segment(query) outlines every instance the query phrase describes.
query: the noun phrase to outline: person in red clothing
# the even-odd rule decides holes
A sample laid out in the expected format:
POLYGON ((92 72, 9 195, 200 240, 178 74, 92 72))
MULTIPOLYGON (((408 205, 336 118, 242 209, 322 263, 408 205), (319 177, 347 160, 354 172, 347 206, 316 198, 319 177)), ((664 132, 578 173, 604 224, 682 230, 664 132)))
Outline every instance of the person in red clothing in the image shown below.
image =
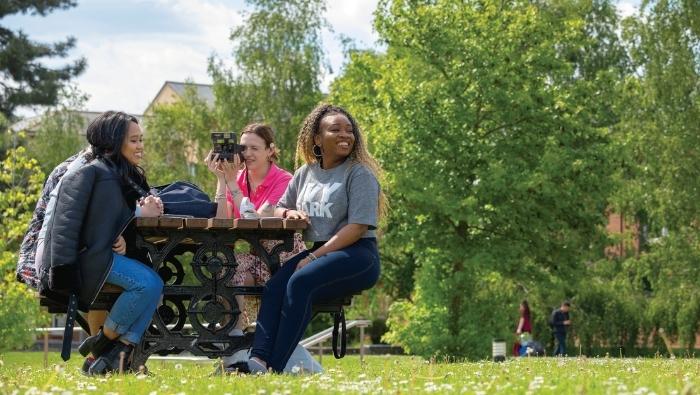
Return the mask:
POLYGON ((520 356, 520 340, 523 334, 531 335, 532 331, 531 322, 531 318, 530 309, 527 300, 523 300, 520 305, 519 308, 520 317, 518 323, 516 331, 516 340, 513 346, 513 356, 520 356))

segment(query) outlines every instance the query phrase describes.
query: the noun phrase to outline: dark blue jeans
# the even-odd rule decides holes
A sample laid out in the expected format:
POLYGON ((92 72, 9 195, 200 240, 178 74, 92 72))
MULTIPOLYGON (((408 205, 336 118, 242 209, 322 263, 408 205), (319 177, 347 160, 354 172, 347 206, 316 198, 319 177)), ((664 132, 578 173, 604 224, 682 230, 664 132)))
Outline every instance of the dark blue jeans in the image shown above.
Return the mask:
POLYGON ((557 342, 557 346, 554 355, 566 356, 566 333, 562 333, 556 332, 554 334, 557 342))
POLYGON ((300 260, 307 256, 310 251, 305 251, 293 257, 280 268, 266 284, 262 298, 251 355, 267 362, 269 368, 276 372, 282 372, 293 351, 300 340, 312 316, 312 305, 318 301, 338 298, 354 294, 371 287, 377 282, 380 272, 380 264, 376 240, 372 238, 362 238, 352 245, 340 250, 331 252, 311 262, 299 271, 294 271, 300 260))

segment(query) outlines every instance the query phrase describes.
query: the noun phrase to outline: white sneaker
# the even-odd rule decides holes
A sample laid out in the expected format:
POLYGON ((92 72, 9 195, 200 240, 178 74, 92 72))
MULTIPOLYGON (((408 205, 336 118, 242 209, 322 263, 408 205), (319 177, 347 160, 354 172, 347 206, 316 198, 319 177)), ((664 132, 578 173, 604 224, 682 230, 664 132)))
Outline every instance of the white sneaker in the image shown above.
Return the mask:
POLYGON ((238 328, 233 328, 228 334, 229 337, 240 337, 244 336, 244 334, 242 330, 238 328))

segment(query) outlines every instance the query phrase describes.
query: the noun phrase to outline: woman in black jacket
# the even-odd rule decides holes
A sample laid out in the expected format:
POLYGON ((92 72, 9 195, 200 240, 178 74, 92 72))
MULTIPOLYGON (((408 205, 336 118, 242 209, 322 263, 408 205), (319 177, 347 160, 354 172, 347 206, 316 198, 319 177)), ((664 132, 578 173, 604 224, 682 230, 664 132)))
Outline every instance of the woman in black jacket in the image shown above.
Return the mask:
POLYGON ((124 236, 129 234, 128 228, 135 216, 156 216, 162 214, 162 205, 153 195, 142 199, 137 189, 149 190, 146 178, 139 164, 143 156, 143 133, 136 118, 122 112, 109 111, 102 114, 90 123, 87 130, 87 138, 94 156, 85 166, 63 177, 58 193, 54 214, 48 226, 42 262, 44 293, 58 295, 78 294, 78 304, 81 310, 88 310, 105 282, 120 286, 124 290, 113 306, 101 331, 89 340, 90 350, 96 359, 89 369, 89 374, 103 374, 119 369, 120 352, 125 352, 127 363, 135 344, 139 343, 154 313, 162 292, 163 282, 154 270, 138 261, 125 256, 126 244, 124 236))

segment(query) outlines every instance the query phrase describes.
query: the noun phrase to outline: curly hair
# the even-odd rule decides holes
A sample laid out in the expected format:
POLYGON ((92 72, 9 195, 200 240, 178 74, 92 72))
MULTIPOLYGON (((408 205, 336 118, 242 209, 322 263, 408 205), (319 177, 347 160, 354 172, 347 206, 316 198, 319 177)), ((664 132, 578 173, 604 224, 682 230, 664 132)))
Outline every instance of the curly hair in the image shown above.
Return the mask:
MULTIPOLYGON (((382 180, 383 173, 379 164, 371 155, 367 149, 365 140, 355 119, 344 108, 325 103, 322 103, 312 110, 310 114, 305 118, 298 137, 296 152, 296 159, 297 165, 319 163, 319 161, 313 152, 314 142, 314 137, 320 133, 320 124, 322 119, 329 115, 338 114, 342 114, 350 121, 355 139, 353 147, 349 157, 353 163, 361 164, 368 168, 378 181, 382 180)), ((378 214, 379 219, 384 218, 388 210, 388 202, 386 197, 380 187, 378 214)))

